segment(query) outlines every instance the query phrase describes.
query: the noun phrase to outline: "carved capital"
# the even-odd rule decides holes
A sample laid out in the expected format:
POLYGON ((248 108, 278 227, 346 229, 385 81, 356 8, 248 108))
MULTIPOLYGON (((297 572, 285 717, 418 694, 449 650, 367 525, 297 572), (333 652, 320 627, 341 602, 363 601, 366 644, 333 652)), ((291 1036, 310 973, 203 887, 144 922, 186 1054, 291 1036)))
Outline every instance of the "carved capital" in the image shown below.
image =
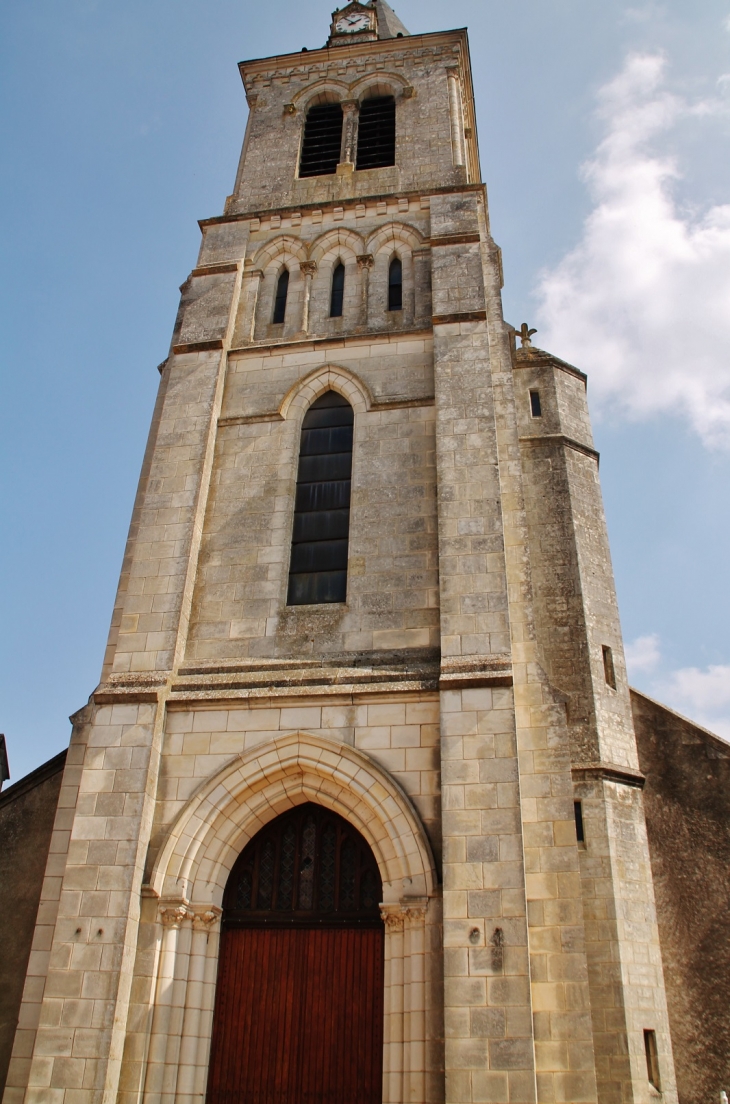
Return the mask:
POLYGON ((209 908, 203 909, 196 909, 192 916, 193 928, 197 930, 211 931, 222 915, 221 909, 215 906, 210 906, 209 908))
POLYGON ((293 103, 285 103, 283 110, 285 115, 292 116, 296 114, 296 105, 293 103))
POLYGON ((355 113, 358 109, 358 105, 357 101, 351 100, 347 100, 345 101, 341 101, 340 105, 344 114, 346 115, 355 113))
POLYGON ((404 922, 404 916, 402 911, 400 905, 381 904, 379 907, 381 917, 385 925, 387 931, 392 933, 403 930, 404 922))
POLYGON ((313 276, 317 270, 317 263, 313 261, 300 262, 300 270, 304 276, 313 276))
POLYGON ((374 263, 374 256, 370 254, 357 255, 357 262, 358 266, 361 270, 366 269, 368 270, 372 268, 374 263))
POLYGON ((165 906, 160 909, 160 918, 164 927, 169 928, 179 928, 186 919, 192 915, 186 906, 182 905, 174 905, 172 906, 165 906))

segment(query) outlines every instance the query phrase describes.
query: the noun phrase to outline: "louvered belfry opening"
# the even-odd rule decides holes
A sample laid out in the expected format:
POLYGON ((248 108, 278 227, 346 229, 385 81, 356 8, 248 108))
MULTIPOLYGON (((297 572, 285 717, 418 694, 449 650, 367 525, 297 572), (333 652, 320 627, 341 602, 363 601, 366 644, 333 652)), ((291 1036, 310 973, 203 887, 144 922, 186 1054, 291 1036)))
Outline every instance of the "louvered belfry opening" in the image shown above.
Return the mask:
POLYGON ((340 159, 343 121, 342 106, 338 103, 317 104, 309 109, 306 117, 300 163, 299 177, 307 177, 335 174, 340 159))
POLYGON ((395 101, 392 96, 378 96, 365 99, 360 106, 359 114, 357 159, 356 166, 357 170, 385 167, 395 165, 396 127, 396 110, 395 101))
POLYGON ((383 883, 373 854, 365 839, 344 819, 321 806, 307 803, 279 816, 254 837, 234 864, 224 893, 222 929, 206 1104, 382 1104, 384 930, 379 911, 383 883))
POLYGON ((354 411, 339 393, 329 390, 313 403, 303 419, 295 505, 287 604, 295 606, 346 601, 354 411))

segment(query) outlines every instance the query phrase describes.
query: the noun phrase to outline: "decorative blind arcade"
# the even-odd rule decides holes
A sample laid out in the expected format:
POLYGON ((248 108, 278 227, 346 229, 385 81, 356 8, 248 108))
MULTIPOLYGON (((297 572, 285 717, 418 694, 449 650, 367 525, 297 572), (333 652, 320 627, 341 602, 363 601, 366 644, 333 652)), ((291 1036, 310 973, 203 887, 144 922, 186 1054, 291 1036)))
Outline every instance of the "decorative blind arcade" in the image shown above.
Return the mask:
POLYGON ((382 926, 378 905, 382 898, 382 881, 372 852, 363 837, 340 816, 316 804, 306 803, 279 817, 257 834, 240 855, 230 874, 223 899, 223 928, 259 926, 382 926))
POLYGON ((346 601, 354 411, 348 402, 336 392, 329 390, 313 403, 303 420, 296 494, 288 595, 289 606, 346 601))

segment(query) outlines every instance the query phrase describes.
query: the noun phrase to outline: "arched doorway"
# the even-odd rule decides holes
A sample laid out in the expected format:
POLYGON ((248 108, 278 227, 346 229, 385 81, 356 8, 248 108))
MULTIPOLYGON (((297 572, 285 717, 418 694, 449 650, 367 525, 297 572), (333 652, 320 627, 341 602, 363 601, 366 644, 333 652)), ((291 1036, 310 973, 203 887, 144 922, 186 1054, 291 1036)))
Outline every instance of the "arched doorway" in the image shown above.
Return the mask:
POLYGON ((280 816, 259 832, 240 855, 229 876, 223 900, 223 917, 207 1096, 207 1104, 381 1104, 382 1085, 384 932, 379 910, 383 886, 372 851, 361 835, 340 816, 318 805, 306 803, 280 816))

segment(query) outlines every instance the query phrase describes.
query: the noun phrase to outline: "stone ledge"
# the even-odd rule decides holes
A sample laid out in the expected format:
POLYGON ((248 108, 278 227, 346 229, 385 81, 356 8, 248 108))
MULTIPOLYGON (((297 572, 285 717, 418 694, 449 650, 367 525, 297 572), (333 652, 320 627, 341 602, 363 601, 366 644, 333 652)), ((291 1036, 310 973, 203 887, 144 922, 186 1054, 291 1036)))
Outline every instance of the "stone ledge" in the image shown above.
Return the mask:
POLYGON ((530 446, 536 446, 543 443, 552 444, 559 444, 579 452, 595 460, 598 465, 600 462, 600 456, 599 452, 592 448, 562 434, 544 434, 546 435, 523 436, 519 437, 520 444, 524 444, 530 446))
POLYGON ((481 243, 482 239, 479 233, 461 233, 432 237, 430 240, 431 247, 437 247, 464 244, 477 244, 481 243))
POLYGON ((223 350, 223 339, 214 339, 214 340, 184 343, 172 346, 172 353, 178 355, 189 353, 223 350))
POLYGON ((292 350, 320 349, 325 346, 344 348, 359 343, 370 345, 375 341, 401 341, 405 338, 414 338, 420 336, 432 337, 432 329, 430 325, 397 330, 376 330, 352 332, 344 335, 318 337, 311 334, 304 338, 282 340, 278 342, 251 343, 233 348, 229 351, 229 357, 247 354, 277 354, 292 350))
POLYGON ((433 315, 432 322, 432 326, 471 322, 486 321, 487 315, 486 310, 475 310, 477 311, 461 312, 444 315, 433 315))
POLYGON ((465 657, 447 657, 442 659, 438 686, 442 690, 452 690, 485 687, 508 687, 513 685, 513 677, 511 656, 467 656, 465 657))
POLYGON ((640 789, 644 787, 646 780, 645 776, 639 771, 626 767, 620 767, 612 764, 600 762, 601 763, 590 763, 572 767, 571 772, 574 781, 606 780, 619 783, 640 789))

